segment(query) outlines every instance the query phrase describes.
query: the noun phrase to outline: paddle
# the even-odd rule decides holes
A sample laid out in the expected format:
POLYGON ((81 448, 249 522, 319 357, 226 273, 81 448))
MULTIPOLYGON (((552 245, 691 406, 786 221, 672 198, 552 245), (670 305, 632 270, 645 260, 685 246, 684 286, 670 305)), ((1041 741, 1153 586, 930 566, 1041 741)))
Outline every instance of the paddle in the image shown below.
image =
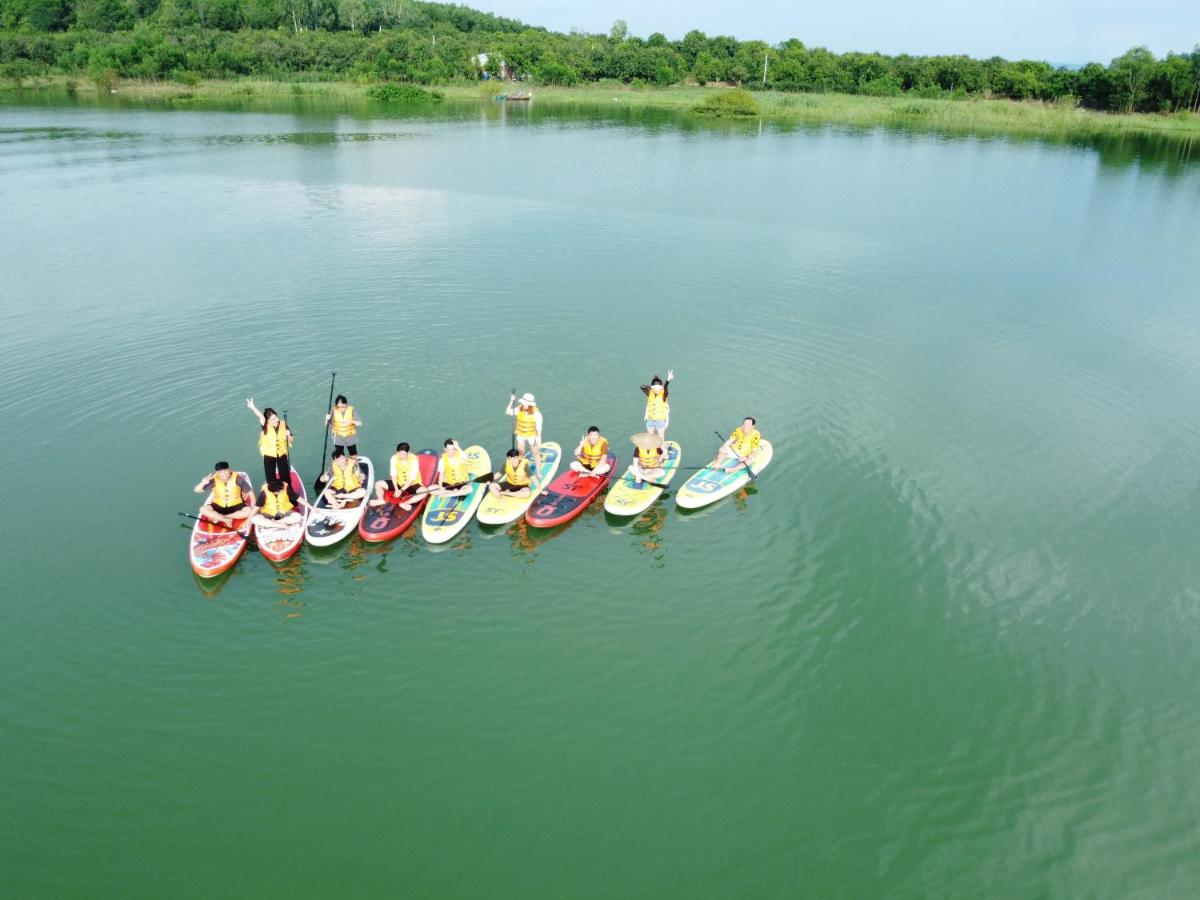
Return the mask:
POLYGON ((203 522, 209 525, 223 530, 240 534, 240 529, 224 525, 202 517, 187 513, 179 512, 179 516, 203 522))
MULTIPOLYGON (((486 483, 494 480, 495 473, 487 472, 465 483, 486 483)), ((431 485, 420 488, 412 494, 413 497, 429 493, 437 489, 437 485, 431 485)))
POLYGON ((315 494, 320 494, 325 483, 324 474, 324 467, 328 445, 328 441, 331 424, 331 417, 332 413, 334 385, 336 377, 336 371, 331 374, 331 381, 327 411, 327 415, 328 419, 326 423, 325 434, 325 438, 323 446, 322 461, 318 470, 318 475, 313 484, 313 490, 315 494))
MULTIPOLYGON (((513 422, 511 438, 511 449, 516 449, 516 439, 517 417, 514 412, 513 418, 513 422)), ((515 386, 511 389, 510 408, 512 408, 512 404, 516 399, 515 393, 516 389, 515 386)))
MULTIPOLYGON (((640 483, 651 486, 664 489, 669 488, 670 484, 651 481, 644 479, 640 483)), ((628 478, 623 478, 623 480, 632 485, 636 485, 638 483, 628 478)))
MULTIPOLYGON (((748 462, 744 462, 739 459, 739 465, 745 468, 749 476, 751 481, 755 481, 757 477, 752 468, 748 462)), ((723 444, 728 439, 721 435, 721 433, 714 430, 714 432, 722 443, 723 444)))

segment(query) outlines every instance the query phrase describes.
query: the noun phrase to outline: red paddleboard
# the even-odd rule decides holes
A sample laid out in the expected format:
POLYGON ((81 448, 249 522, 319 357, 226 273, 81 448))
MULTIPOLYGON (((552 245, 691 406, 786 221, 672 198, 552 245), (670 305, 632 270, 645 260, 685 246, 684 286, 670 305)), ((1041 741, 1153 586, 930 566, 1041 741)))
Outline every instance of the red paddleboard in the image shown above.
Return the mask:
MULTIPOLYGON (((266 527, 256 526, 256 535, 259 548, 265 558, 274 562, 281 562, 295 554, 303 542, 307 512, 306 508, 300 522, 290 526, 266 527)), ((306 487, 294 467, 290 471, 290 480, 293 491, 307 504, 306 487)))
POLYGON ((536 497, 526 515, 527 523, 533 527, 548 528, 563 524, 574 519, 607 487, 618 467, 618 461, 614 454, 608 453, 609 472, 601 476, 586 476, 569 470, 560 475, 536 497))
MULTIPOLYGON (((419 516, 429 496, 425 493, 415 498, 411 509, 406 511, 399 507, 400 495, 390 491, 385 493, 385 503, 380 506, 369 506, 359 526, 359 533, 363 540, 369 542, 381 542, 391 540, 403 534, 419 516)), ((435 475, 438 459, 437 453, 432 450, 422 450, 417 456, 422 484, 428 487, 435 475)), ((371 497, 374 498, 374 486, 370 486, 371 497)), ((412 499, 411 493, 404 499, 412 499)))
MULTIPOLYGON (((237 530, 203 519, 196 522, 192 532, 189 551, 189 556, 192 569, 196 575, 202 578, 211 578, 226 572, 234 566, 244 551, 253 528, 251 516, 238 522, 237 530)), ((246 499, 251 501, 254 497, 254 491, 247 473, 238 471, 234 475, 246 499)), ((211 491, 205 502, 211 502, 211 491)))

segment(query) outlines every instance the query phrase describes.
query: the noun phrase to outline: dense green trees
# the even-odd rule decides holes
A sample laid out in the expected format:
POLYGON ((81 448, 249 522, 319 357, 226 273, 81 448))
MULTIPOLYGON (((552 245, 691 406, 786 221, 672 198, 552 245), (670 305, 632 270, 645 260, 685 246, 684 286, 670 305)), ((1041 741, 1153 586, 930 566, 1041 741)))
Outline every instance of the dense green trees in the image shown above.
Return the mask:
POLYGON ((887 96, 910 92, 919 96, 993 96, 1064 103, 1105 110, 1160 112, 1200 111, 1200 48, 1159 60, 1145 47, 1135 47, 1106 66, 1093 62, 1075 71, 1038 61, 979 60, 964 56, 892 57, 874 53, 834 53, 793 39, 774 45, 691 31, 675 42, 656 32, 647 39, 629 35, 625 21, 617 20, 608 34, 556 33, 462 6, 407 0, 0 0, 0 68, 16 76, 41 71, 106 73, 145 78, 257 76, 390 79, 429 83, 481 77, 476 55, 488 54, 487 73, 495 75, 502 57, 517 76, 539 83, 567 85, 604 79, 660 85, 683 82, 740 84, 752 89, 839 92, 887 96))

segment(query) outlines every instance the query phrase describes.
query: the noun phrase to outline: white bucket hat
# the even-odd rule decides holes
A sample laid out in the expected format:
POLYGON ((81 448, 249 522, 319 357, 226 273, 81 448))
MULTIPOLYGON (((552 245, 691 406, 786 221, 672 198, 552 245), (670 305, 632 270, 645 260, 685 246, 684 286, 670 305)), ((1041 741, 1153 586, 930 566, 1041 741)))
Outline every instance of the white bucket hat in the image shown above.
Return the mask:
POLYGON ((535 404, 535 398, 532 393, 527 392, 522 395, 519 401, 523 404, 535 404))

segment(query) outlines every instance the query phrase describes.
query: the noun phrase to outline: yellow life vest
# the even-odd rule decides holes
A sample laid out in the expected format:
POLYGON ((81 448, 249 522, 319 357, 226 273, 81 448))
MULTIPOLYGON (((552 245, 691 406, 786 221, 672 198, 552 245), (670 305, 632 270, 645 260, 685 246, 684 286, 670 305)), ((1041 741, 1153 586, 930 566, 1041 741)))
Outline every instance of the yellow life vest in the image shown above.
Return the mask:
POLYGON ((398 491, 407 485, 420 483, 421 479, 419 464, 415 454, 408 453, 407 460, 402 464, 399 458, 399 451, 390 460, 390 472, 392 480, 398 491), (404 471, 400 471, 400 465, 404 465, 404 471))
POLYGON ((515 429, 517 437, 535 437, 537 433, 537 406, 533 406, 528 412, 524 406, 519 406, 516 413, 516 418, 515 429))
POLYGON ((511 485, 521 487, 530 485, 529 466, 528 460, 522 457, 516 459, 516 465, 513 464, 513 458, 506 458, 505 467, 505 480, 511 485))
POLYGON ((354 416, 354 406, 347 405, 344 411, 339 411, 336 407, 333 411, 332 420, 332 430, 335 435, 341 437, 348 437, 356 434, 356 427, 353 422, 354 416))
POLYGON ((277 493, 270 492, 264 483, 263 489, 265 500, 261 512, 268 517, 290 513, 295 507, 289 496, 287 485, 277 493))
POLYGON ((352 461, 340 466, 336 462, 332 466, 332 483, 335 490, 345 492, 353 491, 359 488, 362 483, 357 463, 352 461))
POLYGON ((608 450, 608 441, 601 436, 595 445, 589 444, 586 438, 583 443, 581 452, 578 456, 579 461, 590 468, 595 468, 607 456, 608 450))
POLYGON ((736 454, 741 457, 749 456, 759 448, 761 433, 756 429, 747 434, 739 427, 730 434, 731 447, 736 454))
POLYGON ((267 426, 260 436, 259 441, 259 448, 262 456, 277 458, 287 455, 291 440, 287 428, 286 422, 282 421, 274 428, 267 426))
POLYGON ((649 420, 660 421, 667 419, 669 415, 669 405, 665 396, 665 391, 659 392, 651 389, 647 397, 645 419, 649 420))
POLYGON ((645 448, 639 447, 637 452, 640 465, 642 469, 654 469, 660 467, 662 458, 660 449, 656 448, 645 448))
POLYGON ((455 485, 464 483, 469 480, 465 455, 460 453, 456 460, 452 460, 447 452, 441 456, 443 484, 455 485))
POLYGON ((217 506, 228 508, 237 506, 243 502, 243 494, 235 474, 231 474, 230 478, 226 481, 222 481, 220 476, 214 476, 212 483, 212 496, 211 503, 217 506))

